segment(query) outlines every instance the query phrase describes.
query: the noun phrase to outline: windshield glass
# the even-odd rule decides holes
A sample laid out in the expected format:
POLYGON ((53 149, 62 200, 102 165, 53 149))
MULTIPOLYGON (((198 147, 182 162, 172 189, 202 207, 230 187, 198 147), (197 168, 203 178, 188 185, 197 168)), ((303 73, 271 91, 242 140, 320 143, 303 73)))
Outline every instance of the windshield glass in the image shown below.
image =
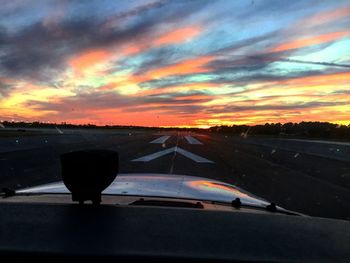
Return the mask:
POLYGON ((261 1, 208 1, 202 0, 184 1, 151 0, 139 1, 20 1, 2 1, 0 12, 0 187, 18 189, 61 181, 60 154, 85 149, 104 149, 118 151, 120 160, 119 171, 125 175, 147 173, 148 181, 165 182, 160 173, 175 178, 157 186, 164 196, 170 191, 167 187, 175 184, 176 174, 202 177, 189 185, 199 193, 203 191, 228 192, 231 185, 284 208, 314 216, 350 219, 350 1, 261 1))

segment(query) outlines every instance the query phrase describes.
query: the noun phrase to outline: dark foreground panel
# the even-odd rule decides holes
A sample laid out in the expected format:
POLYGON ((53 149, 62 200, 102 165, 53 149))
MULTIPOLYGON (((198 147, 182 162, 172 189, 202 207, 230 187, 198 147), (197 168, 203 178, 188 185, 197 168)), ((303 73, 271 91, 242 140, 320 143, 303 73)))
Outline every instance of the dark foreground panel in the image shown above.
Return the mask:
POLYGON ((2 214, 0 218, 0 255, 26 259, 64 259, 73 257, 93 260, 102 259, 108 260, 145 258, 160 261, 172 261, 179 260, 196 261, 211 260, 216 262, 225 260, 238 261, 263 261, 268 262, 279 261, 313 261, 346 262, 350 257, 350 223, 345 221, 281 215, 231 212, 218 212, 195 209, 188 209, 145 207, 86 206, 70 205, 16 204, 2 203, 0 207, 2 214))

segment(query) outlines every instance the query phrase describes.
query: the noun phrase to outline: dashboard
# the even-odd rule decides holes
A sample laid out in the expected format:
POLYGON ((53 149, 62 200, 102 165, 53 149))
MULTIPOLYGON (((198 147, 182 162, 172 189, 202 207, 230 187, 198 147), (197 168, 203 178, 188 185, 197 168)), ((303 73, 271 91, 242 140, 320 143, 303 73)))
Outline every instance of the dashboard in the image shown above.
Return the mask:
POLYGON ((282 215, 275 213, 255 213, 248 210, 236 209, 237 211, 221 211, 206 209, 148 206, 104 205, 99 206, 55 203, 34 203, 6 202, 4 198, 0 203, 0 256, 14 259, 44 261, 73 259, 89 261, 144 260, 176 262, 181 261, 191 262, 204 261, 224 262, 259 261, 277 262, 294 261, 329 261, 346 262, 350 257, 350 222, 346 221, 302 216, 282 215))

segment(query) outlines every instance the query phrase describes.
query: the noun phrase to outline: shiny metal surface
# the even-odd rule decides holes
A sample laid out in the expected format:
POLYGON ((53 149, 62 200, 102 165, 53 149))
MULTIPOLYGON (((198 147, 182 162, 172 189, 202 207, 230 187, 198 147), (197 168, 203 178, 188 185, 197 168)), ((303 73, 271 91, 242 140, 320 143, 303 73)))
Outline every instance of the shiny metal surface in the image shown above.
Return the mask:
MULTIPOLYGON (((162 174, 119 174, 115 180, 103 193, 104 194, 151 196, 194 199, 215 201, 230 202, 236 198, 240 198, 242 203, 251 205, 264 206, 268 203, 241 189, 233 185, 205 178, 184 175, 162 174)), ((54 183, 15 191, 18 193, 51 193, 55 194, 64 193, 69 193, 68 189, 64 186, 63 182, 54 183)))

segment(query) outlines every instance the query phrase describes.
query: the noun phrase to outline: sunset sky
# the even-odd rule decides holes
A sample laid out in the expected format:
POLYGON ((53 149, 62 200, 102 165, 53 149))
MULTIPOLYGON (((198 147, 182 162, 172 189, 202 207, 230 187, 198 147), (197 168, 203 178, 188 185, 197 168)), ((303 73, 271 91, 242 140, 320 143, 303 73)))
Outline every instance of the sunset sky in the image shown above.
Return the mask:
POLYGON ((257 124, 271 122, 327 121, 342 124, 350 124, 350 1, 259 0, 235 1, 231 0, 213 1, 197 0, 165 1, 45 1, 10 0, 1 2, 0 15, 0 120, 56 122, 154 126, 186 126, 205 127, 223 124, 257 124))

